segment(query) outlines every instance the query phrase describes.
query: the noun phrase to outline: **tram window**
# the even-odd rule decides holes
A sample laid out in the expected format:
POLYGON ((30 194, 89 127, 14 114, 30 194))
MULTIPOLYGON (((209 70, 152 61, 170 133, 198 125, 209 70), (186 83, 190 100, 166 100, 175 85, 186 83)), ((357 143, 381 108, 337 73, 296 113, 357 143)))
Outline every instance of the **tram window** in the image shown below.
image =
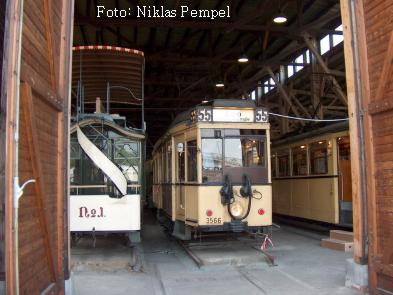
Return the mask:
MULTIPOLYGON (((177 169, 178 171, 177 176, 177 180, 180 181, 184 181, 185 179, 185 154, 184 150, 180 151, 181 150, 177 151, 177 169)), ((184 144, 182 142, 183 146, 184 148, 184 144)))
POLYGON ((289 151, 287 150, 282 150, 277 153, 278 165, 278 176, 281 177, 289 176, 290 175, 289 170, 289 151))
POLYGON ((264 140, 254 138, 248 138, 243 137, 239 138, 225 138, 225 167, 258 167, 265 166, 265 144, 264 140))
POLYGON ((305 145, 301 145, 301 146, 293 148, 292 149, 292 175, 295 176, 299 176, 306 175, 308 174, 307 155, 307 148, 305 145))
POLYGON ((271 159, 271 173, 272 177, 276 177, 276 154, 272 154, 271 159))
POLYGON ((188 166, 187 173, 187 181, 197 181, 197 142, 198 141, 194 140, 192 141, 188 141, 187 144, 187 162, 188 166))
POLYGON ((171 183, 172 181, 172 158, 171 149, 171 145, 170 141, 167 145, 167 150, 166 148, 167 156, 167 161, 166 165, 167 169, 167 179, 166 179, 168 183, 171 183))
POLYGON ((129 182, 138 182, 139 178, 140 155, 140 151, 139 143, 135 142, 126 141, 120 140, 116 140, 114 144, 114 158, 113 162, 119 166, 129 182))
POLYGON ((328 162, 327 143, 325 139, 324 141, 314 142, 316 143, 311 143, 309 146, 310 152, 310 156, 311 174, 324 174, 328 173, 328 162))
POLYGON ((202 141, 202 180, 204 183, 209 182, 222 182, 222 139, 208 138, 203 138, 202 141))
POLYGON ((162 157, 162 162, 163 164, 161 168, 162 168, 162 182, 166 182, 167 178, 167 169, 166 165, 165 165, 167 161, 166 157, 167 155, 166 151, 166 147, 164 147, 163 146, 161 155, 162 157))

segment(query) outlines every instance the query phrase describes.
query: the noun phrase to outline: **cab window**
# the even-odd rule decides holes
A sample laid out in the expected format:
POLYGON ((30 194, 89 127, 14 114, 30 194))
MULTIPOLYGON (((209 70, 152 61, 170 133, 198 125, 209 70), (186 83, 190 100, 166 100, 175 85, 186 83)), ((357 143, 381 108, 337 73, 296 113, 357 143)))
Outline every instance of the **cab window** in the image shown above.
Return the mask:
POLYGON ((222 170, 223 166, 222 159, 222 138, 202 138, 202 179, 203 183, 212 182, 222 182, 222 170))

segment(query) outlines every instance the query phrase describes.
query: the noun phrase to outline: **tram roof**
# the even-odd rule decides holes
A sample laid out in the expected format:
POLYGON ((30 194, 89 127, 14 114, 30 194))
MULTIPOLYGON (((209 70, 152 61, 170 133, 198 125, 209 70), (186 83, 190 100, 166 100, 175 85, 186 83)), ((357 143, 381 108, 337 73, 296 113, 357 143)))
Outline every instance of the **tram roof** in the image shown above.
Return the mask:
POLYGON ((107 46, 91 45, 89 46, 81 46, 73 47, 72 82, 73 93, 77 94, 78 82, 81 81, 84 88, 84 100, 86 107, 95 108, 96 97, 100 97, 103 103, 107 96, 107 83, 114 88, 110 90, 110 99, 111 108, 121 106, 139 104, 138 99, 142 99, 143 90, 144 53, 139 50, 114 46, 107 46))
POLYGON ((283 138, 272 142, 272 148, 284 145, 289 144, 302 140, 330 133, 345 131, 349 129, 349 125, 348 121, 343 122, 337 123, 322 127, 318 129, 307 132, 306 132, 299 134, 287 135, 283 138))

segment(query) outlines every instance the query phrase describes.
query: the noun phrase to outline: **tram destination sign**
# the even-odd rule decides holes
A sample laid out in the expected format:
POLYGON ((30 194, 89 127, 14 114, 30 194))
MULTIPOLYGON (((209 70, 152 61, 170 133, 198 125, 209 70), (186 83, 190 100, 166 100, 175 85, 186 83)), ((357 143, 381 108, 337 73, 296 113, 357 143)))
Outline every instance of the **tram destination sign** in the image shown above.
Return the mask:
POLYGON ((267 123, 269 120, 268 111, 262 108, 250 109, 229 109, 219 108, 203 107, 199 107, 191 111, 190 118, 192 122, 224 122, 247 123, 267 123))

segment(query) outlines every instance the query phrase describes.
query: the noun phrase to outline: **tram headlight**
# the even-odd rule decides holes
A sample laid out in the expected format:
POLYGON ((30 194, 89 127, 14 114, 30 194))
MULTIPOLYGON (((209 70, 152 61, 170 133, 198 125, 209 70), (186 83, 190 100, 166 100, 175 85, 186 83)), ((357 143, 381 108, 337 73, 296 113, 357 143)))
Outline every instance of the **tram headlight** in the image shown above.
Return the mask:
POLYGON ((235 201, 231 206, 230 208, 231 212, 234 217, 238 217, 243 215, 243 212, 244 210, 242 206, 239 202, 235 201))

